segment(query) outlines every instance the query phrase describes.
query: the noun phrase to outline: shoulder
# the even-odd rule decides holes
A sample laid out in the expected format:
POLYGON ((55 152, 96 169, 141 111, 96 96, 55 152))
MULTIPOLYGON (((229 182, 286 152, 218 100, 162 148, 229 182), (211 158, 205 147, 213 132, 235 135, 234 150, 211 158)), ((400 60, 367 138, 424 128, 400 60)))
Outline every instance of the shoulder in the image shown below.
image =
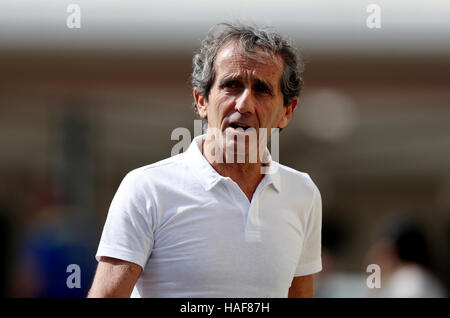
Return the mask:
POLYGON ((185 169, 185 165, 184 154, 180 154, 173 156, 151 164, 136 168, 128 172, 123 179, 122 183, 132 188, 144 190, 156 182, 171 179, 171 175, 176 174, 185 169))
POLYGON ((185 166, 185 154, 182 153, 159 161, 151 164, 136 168, 132 170, 127 173, 126 177, 136 179, 138 180, 150 175, 154 175, 162 173, 167 173, 173 171, 175 169, 179 169, 185 166))
POLYGON ((279 172, 283 188, 292 189, 298 191, 305 191, 312 194, 319 193, 319 190, 315 183, 312 179, 309 174, 278 163, 279 168, 279 172))

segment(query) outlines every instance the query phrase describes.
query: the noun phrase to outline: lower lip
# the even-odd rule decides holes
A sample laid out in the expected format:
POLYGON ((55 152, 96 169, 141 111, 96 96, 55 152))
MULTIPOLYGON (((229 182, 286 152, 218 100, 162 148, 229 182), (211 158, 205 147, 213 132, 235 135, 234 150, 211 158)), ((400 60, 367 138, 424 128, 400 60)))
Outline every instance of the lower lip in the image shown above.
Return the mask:
POLYGON ((225 131, 229 131, 233 133, 234 134, 248 134, 253 131, 255 131, 255 129, 253 128, 247 128, 246 130, 233 128, 234 127, 227 127, 225 131))

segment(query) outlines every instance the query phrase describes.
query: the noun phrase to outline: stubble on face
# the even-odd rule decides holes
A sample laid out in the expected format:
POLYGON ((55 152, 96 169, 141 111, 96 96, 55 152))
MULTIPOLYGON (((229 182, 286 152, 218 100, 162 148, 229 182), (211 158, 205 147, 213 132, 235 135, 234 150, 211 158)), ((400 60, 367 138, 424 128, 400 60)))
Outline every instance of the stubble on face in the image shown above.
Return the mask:
POLYGON ((267 139, 270 135, 270 129, 276 127, 283 111, 283 99, 280 82, 284 64, 281 57, 257 48, 247 54, 236 42, 231 42, 218 51, 215 66, 215 78, 210 92, 208 104, 208 139, 206 143, 206 149, 214 145, 213 153, 216 161, 224 153, 224 159, 229 161, 230 157, 226 154, 232 152, 232 162, 249 162, 254 157, 251 152, 257 152, 256 158, 258 164, 267 144, 267 139), (260 134, 261 129, 267 129, 265 141, 260 134), (255 140, 252 135, 256 135, 256 145, 249 145, 250 141, 255 140), (244 139, 246 144, 244 148, 237 142, 244 139), (245 149, 243 154, 241 149, 245 149))

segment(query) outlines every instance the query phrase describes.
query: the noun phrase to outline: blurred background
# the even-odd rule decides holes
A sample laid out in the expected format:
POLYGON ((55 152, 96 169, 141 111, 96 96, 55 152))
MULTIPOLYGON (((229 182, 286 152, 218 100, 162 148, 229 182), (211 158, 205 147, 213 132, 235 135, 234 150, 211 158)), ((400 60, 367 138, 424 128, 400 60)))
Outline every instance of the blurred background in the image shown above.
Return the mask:
POLYGON ((450 284, 450 42, 450 3, 443 1, 378 1, 382 28, 369 28, 366 22, 372 12, 366 11, 371 1, 190 1, 49 1, 0 1, 0 234, 1 238, 0 281, 1 296, 10 297, 86 297, 97 264, 94 257, 110 202, 120 182, 128 171, 170 156, 172 147, 179 141, 171 140, 171 132, 179 126, 194 130, 191 89, 189 83, 192 54, 210 27, 219 22, 234 20, 272 26, 291 38, 302 51, 306 61, 305 86, 294 118, 280 136, 280 162, 311 175, 321 191, 323 202, 323 270, 315 280, 317 297, 447 297, 450 284), (381 267, 381 288, 369 289, 366 283, 370 273, 365 271, 370 263, 381 267), (68 264, 78 264, 81 270, 80 288, 67 288, 68 264), (81 9, 81 28, 69 28, 66 21, 73 12, 67 8, 74 3, 81 9))

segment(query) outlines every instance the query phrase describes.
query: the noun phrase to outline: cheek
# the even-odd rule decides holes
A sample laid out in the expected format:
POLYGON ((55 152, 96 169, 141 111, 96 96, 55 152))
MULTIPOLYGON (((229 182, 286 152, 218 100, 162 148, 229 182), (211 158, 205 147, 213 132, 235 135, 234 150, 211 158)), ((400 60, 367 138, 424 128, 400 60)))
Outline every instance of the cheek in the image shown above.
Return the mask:
POLYGON ((265 125, 265 127, 277 127, 278 124, 282 117, 283 113, 283 109, 278 106, 279 107, 272 107, 274 106, 267 108, 265 114, 260 114, 260 119, 264 117, 264 123, 262 122, 260 123, 265 125))
POLYGON ((220 123, 230 112, 232 108, 233 110, 232 104, 233 106, 233 99, 228 96, 224 95, 220 96, 221 95, 217 95, 212 99, 210 99, 210 101, 208 111, 208 120, 217 124, 221 124, 220 123))
POLYGON ((235 102, 235 98, 232 96, 223 95, 219 97, 217 101, 218 109, 218 113, 220 113, 222 117, 227 115, 228 113, 234 109, 235 102))

